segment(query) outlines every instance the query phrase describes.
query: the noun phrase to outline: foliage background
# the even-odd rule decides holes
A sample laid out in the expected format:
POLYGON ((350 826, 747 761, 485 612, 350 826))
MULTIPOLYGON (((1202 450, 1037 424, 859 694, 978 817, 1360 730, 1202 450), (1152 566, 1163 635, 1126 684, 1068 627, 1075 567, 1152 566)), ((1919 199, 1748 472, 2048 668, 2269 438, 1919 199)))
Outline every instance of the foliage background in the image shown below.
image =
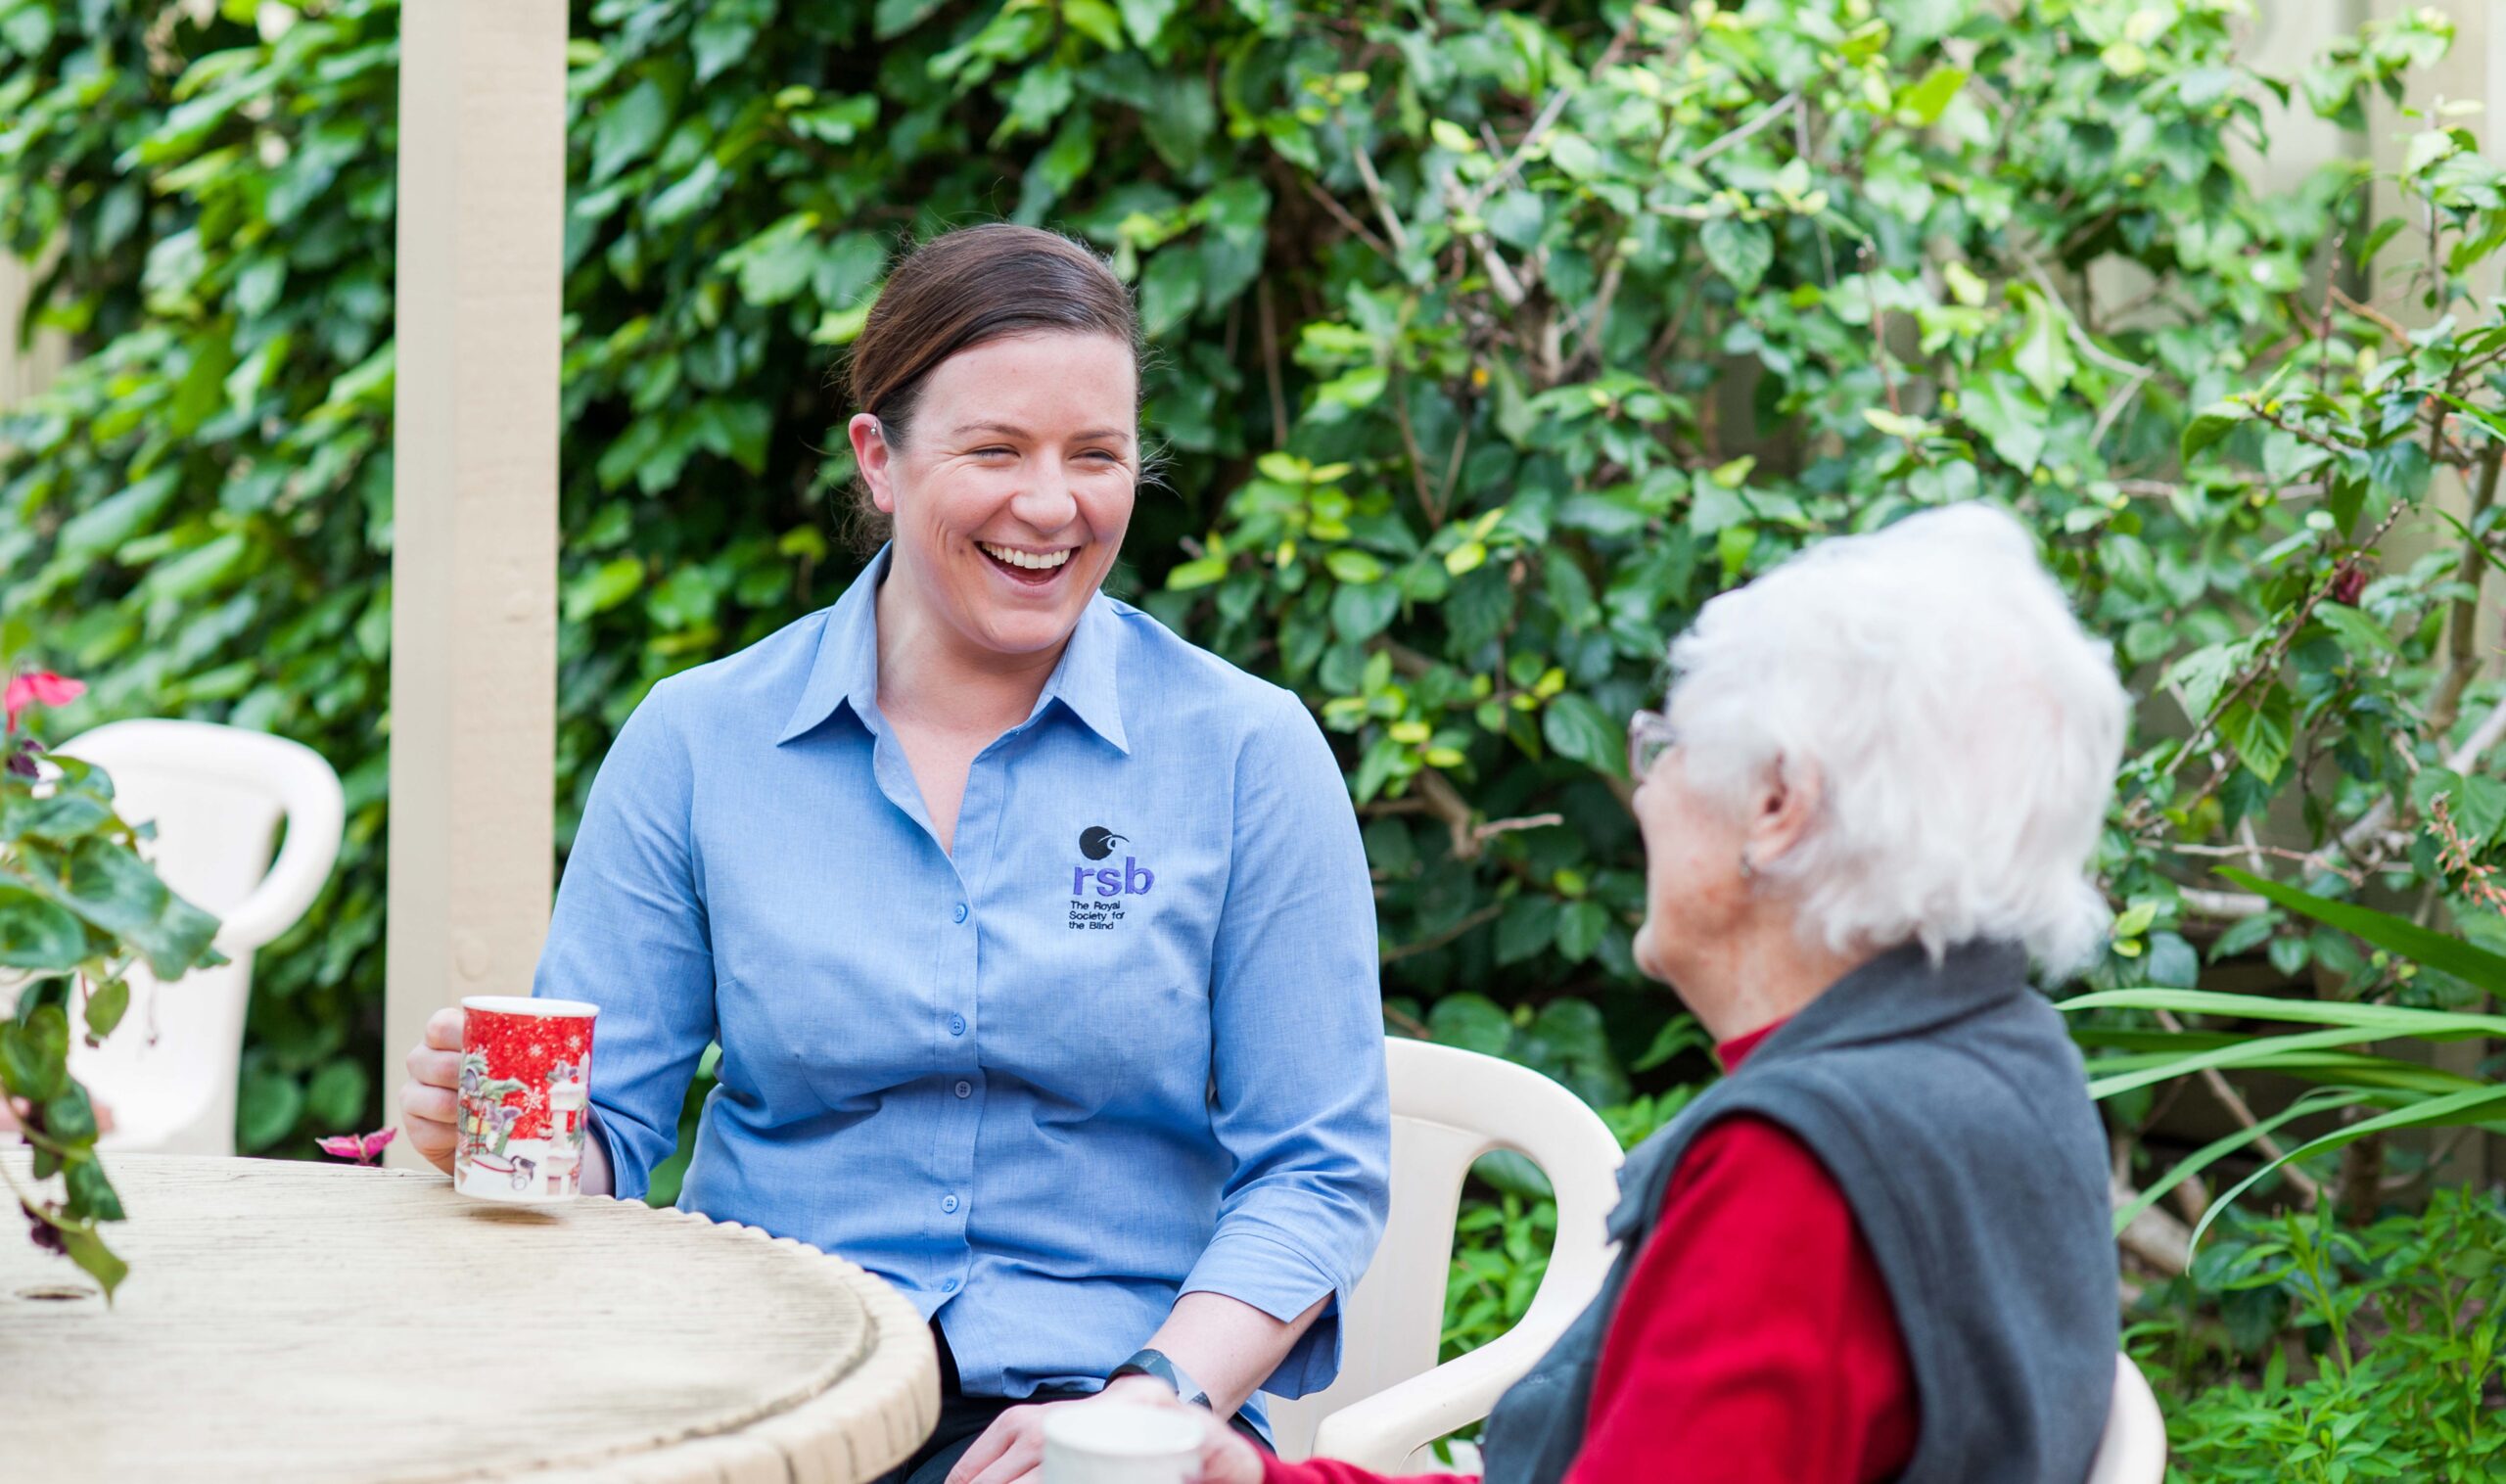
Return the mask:
MULTIPOLYGON (((2242 64, 2235 0, 1805 0, 1674 8, 1563 0, 1533 13, 1452 0, 603 0, 575 6, 570 131, 559 778, 561 846, 607 739, 651 684, 824 604, 849 577, 837 363, 901 239, 996 216, 1055 224, 1097 244, 1135 283, 1157 352, 1147 417, 1169 455, 1165 488, 1144 497, 1116 585, 1191 637, 1304 692, 1341 741, 1380 892, 1388 1012, 1395 1026, 1540 1065, 1641 1135, 1711 1070, 1695 1028, 1628 962, 1642 866, 1623 802, 1620 719, 1658 691, 1661 642, 1702 600, 1826 533, 1869 528, 1918 504, 1989 497, 2019 509, 2148 704, 2101 864, 2120 920, 2091 988, 2264 979, 2326 997, 2462 1009, 2483 994, 2212 880, 2220 855, 2506 944, 2487 887, 2506 798, 2470 747, 2499 700, 2476 601, 2493 547, 2505 328, 2470 287, 2506 238, 2495 175, 2460 117, 2398 118, 2384 101, 2451 38, 2434 11, 2370 28, 2286 80, 2242 64), (2364 128, 2370 109, 2409 138, 2397 174, 2342 162, 2276 195, 2240 167, 2290 109, 2364 128), (2455 528, 2433 517, 2432 491, 2469 488, 2455 528)), ((335 886, 258 964, 240 1119, 245 1148, 281 1151, 378 1117, 390 589, 394 4, 0 0, 0 243, 50 267, 39 300, 83 354, 50 394, 0 419, 0 606, 43 625, 48 661, 94 681, 89 715, 186 714, 281 731, 323 750, 348 782, 350 830, 335 886)), ((1501 1167, 1480 1225, 1509 1230, 1455 1334, 1499 1323, 1537 1269, 1538 1180, 1501 1167)), ((2263 1191, 2370 1218, 2417 1156, 2378 1140, 2263 1191)), ((2158 1086, 2110 1100, 2125 1181, 2153 1178, 2181 1152, 2136 1136, 2175 1096, 2158 1086)), ((2091 1026, 2124 1052, 2183 1023, 2123 1009, 2091 1026)))

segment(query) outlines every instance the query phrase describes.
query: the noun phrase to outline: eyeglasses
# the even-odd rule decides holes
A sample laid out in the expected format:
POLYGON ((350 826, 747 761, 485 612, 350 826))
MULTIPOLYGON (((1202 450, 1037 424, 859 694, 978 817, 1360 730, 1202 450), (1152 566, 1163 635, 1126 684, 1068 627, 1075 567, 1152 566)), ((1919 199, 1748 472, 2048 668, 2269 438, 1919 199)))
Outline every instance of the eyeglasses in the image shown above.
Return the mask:
POLYGON ((1677 733, 1668 719, 1660 713, 1643 709, 1632 716, 1628 729, 1628 760, 1631 778, 1639 783, 1645 780, 1663 753, 1677 745, 1677 733))

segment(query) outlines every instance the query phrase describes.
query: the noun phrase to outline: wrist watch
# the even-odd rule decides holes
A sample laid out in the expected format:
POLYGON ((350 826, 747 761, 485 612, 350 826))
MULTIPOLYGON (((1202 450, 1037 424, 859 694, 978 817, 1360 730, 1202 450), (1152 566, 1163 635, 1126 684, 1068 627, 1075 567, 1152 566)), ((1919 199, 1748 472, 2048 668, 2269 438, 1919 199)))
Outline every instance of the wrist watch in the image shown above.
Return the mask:
POLYGON ((1150 1376, 1168 1385, 1183 1402, 1209 1410, 1214 1410, 1206 1392, 1164 1353, 1152 1348, 1139 1351, 1116 1368, 1107 1377, 1108 1382, 1130 1375, 1137 1374, 1150 1376))

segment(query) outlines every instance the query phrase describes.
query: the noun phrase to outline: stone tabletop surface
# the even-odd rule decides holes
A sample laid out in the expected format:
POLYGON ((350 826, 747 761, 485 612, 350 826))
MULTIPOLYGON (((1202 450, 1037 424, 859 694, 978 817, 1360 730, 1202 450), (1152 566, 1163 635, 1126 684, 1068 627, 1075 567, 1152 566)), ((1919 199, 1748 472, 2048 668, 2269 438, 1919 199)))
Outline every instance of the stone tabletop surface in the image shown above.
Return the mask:
MULTIPOLYGON (((58 1483, 182 1480, 189 1484, 475 1480, 863 1484, 908 1456, 937 1418, 937 1364, 927 1325, 897 1292, 852 1264, 750 1228, 602 1198, 521 1207, 463 1199, 438 1174, 263 1160, 107 1154, 129 1220, 105 1229, 132 1271, 109 1307, 82 1272, 27 1242, 12 1200, 0 1244, 0 1446, 10 1477, 58 1483)), ((23 1188, 31 1173, 23 1150, 0 1155, 0 1170, 23 1188)))

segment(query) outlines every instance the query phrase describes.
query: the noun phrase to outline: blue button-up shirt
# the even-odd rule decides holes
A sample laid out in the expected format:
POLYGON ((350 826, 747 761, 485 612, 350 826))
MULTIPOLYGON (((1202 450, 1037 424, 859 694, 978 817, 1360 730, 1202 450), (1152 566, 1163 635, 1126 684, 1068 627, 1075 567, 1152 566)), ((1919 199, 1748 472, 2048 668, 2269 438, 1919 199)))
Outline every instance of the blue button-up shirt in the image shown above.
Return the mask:
MULTIPOLYGON (((969 1395, 1026 1396, 1041 1386, 1091 1387, 1150 1337, 1182 1292, 1219 1292, 1287 1321, 1329 1294, 1343 1301, 1369 1262, 1386 1213, 1388 1119, 1370 884, 1350 801, 1329 747, 1298 699, 1183 641, 1146 615, 1100 595, 1091 602, 1031 715, 974 759, 950 854, 939 846, 902 748, 878 710, 875 598, 884 553, 838 602, 734 656, 664 680, 632 714, 601 767, 564 874, 534 992, 599 1004, 590 1094, 621 1196, 637 1196, 673 1146, 685 1087, 709 1041, 723 1048, 679 1204, 817 1245, 877 1273, 941 1321, 969 1395)), ((1336 1299, 1264 1387, 1289 1397, 1326 1386, 1340 1364, 1336 1299)))

